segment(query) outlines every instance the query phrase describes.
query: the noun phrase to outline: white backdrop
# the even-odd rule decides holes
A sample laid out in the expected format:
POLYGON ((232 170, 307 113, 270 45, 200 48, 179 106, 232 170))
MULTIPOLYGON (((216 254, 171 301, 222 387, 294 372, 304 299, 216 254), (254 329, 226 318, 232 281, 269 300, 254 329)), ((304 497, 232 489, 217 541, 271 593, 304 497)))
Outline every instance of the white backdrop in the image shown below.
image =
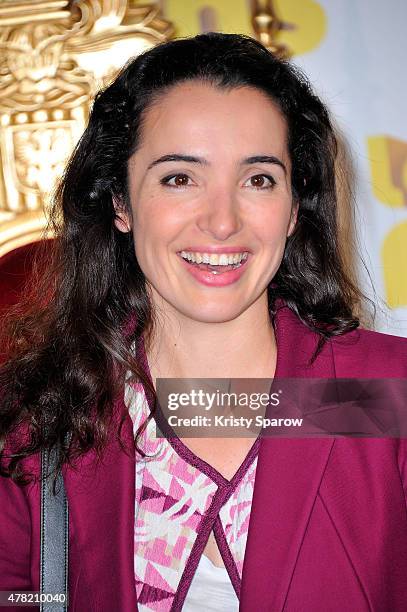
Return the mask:
MULTIPOLYGON (((326 19, 326 32, 318 47, 293 59, 305 71, 321 96, 331 109, 352 150, 357 177, 356 194, 359 250, 371 274, 377 297, 387 303, 387 307, 382 303, 377 313, 376 329, 407 338, 407 85, 405 63, 407 59, 407 3, 403 0, 320 0, 326 19)), ((361 275, 362 288, 371 296, 373 291, 363 271, 361 275)))

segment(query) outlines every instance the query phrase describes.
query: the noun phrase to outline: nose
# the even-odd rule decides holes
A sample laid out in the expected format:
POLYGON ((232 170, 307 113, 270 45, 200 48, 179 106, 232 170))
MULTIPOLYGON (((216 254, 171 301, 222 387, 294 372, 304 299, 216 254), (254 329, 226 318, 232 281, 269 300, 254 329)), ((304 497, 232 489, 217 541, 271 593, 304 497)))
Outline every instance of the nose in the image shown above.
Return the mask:
POLYGON ((238 202, 234 193, 226 189, 214 191, 210 193, 206 193, 205 201, 200 209, 197 221, 197 225, 201 231, 219 241, 224 241, 238 232, 242 229, 242 221, 238 202))

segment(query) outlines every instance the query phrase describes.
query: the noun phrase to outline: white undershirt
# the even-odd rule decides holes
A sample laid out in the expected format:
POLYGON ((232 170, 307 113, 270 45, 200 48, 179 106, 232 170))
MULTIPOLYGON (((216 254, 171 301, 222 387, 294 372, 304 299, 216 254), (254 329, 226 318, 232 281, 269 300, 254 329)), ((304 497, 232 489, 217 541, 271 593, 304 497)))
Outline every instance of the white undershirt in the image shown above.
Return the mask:
POLYGON ((211 612, 238 612, 239 608, 239 602, 226 568, 215 566, 206 555, 202 554, 196 571, 191 584, 184 604, 182 608, 182 612, 196 612, 200 611, 211 612))

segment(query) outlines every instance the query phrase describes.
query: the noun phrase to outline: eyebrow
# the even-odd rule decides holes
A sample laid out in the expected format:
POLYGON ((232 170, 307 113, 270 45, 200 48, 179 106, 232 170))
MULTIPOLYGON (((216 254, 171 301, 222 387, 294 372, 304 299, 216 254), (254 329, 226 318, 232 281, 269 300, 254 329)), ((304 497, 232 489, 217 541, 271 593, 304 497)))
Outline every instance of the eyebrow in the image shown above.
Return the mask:
POLYGON ((278 158, 274 156, 260 155, 258 156, 254 156, 246 158, 242 162, 244 165, 249 164, 265 163, 270 164, 274 164, 280 166, 283 170, 286 175, 287 171, 285 164, 278 158))
POLYGON ((164 155, 150 163, 147 169, 148 170, 161 163, 170 162, 180 162, 195 163, 203 165, 208 165, 208 163, 205 159, 198 157, 188 155, 176 154, 168 154, 164 155))
MULTIPOLYGON (((167 162, 180 162, 193 163, 203 165, 209 165, 209 163, 206 159, 199 157, 173 153, 175 154, 170 154, 164 155, 150 163, 147 169, 148 170, 159 164, 167 162)), ((264 155, 258 155, 245 158, 241 161, 241 165, 248 165, 260 163, 273 164, 280 166, 286 175, 287 171, 285 164, 278 158, 274 156, 264 155)))

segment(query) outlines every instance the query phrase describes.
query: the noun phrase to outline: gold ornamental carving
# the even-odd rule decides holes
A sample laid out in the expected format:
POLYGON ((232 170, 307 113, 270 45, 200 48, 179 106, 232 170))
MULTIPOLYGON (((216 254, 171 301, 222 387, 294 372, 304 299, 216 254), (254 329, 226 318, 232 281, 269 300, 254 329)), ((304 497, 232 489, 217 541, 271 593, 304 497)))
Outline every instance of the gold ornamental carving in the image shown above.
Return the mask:
POLYGON ((253 29, 256 37, 265 47, 282 59, 287 59, 291 55, 289 50, 285 45, 278 43, 278 35, 280 31, 290 26, 279 19, 274 8, 272 0, 251 0, 251 20, 253 29))
POLYGON ((92 99, 96 91, 110 80, 129 58, 171 37, 174 31, 171 23, 162 17, 158 4, 142 4, 128 0, 0 0, 0 257, 9 251, 42 237, 46 224, 47 202, 70 154, 84 128, 92 99))

